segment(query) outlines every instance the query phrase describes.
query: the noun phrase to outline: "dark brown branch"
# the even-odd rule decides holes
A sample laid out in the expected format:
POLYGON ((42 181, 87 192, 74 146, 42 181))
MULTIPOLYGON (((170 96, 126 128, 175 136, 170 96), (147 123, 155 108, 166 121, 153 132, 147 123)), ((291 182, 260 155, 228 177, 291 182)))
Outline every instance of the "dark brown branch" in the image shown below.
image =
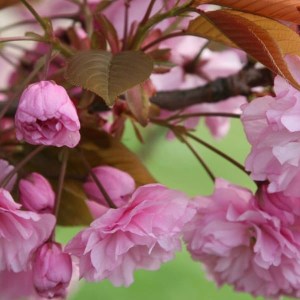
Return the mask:
POLYGON ((241 95, 248 96, 252 94, 251 88, 262 86, 273 86, 273 75, 267 68, 259 69, 246 67, 236 74, 225 78, 219 78, 203 86, 192 89, 184 90, 179 90, 162 92, 158 92, 155 96, 151 98, 151 102, 164 109, 173 110, 181 109, 195 104, 206 103, 216 103, 230 97, 241 95))
MULTIPOLYGON (((192 89, 161 92, 159 92, 149 100, 163 109, 174 110, 181 109, 195 104, 208 103, 215 103, 231 97, 241 95, 248 96, 252 94, 252 88, 262 86, 273 86, 273 75, 270 70, 265 68, 261 69, 256 69, 251 65, 246 67, 236 74, 223 78, 217 79, 203 86, 192 89)), ((100 97, 96 97, 96 101, 88 108, 90 113, 105 111, 108 111, 109 109, 100 97)), ((17 100, 11 106, 6 115, 9 116, 14 116, 17 105, 17 100)), ((5 102, 0 103, 0 111, 5 102)))

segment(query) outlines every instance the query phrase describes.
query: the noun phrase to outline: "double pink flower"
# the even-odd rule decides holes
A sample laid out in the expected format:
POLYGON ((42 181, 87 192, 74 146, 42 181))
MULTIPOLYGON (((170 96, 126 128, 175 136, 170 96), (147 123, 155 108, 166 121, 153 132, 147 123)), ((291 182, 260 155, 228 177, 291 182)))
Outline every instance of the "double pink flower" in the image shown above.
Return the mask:
POLYGON ((42 81, 29 85, 24 91, 20 99, 15 117, 16 133, 18 140, 24 140, 31 144, 38 145, 36 144, 50 145, 59 147, 63 146, 74 147, 79 143, 80 137, 79 128, 80 130, 80 124, 76 110, 66 91, 63 87, 56 84, 52 81, 42 81))

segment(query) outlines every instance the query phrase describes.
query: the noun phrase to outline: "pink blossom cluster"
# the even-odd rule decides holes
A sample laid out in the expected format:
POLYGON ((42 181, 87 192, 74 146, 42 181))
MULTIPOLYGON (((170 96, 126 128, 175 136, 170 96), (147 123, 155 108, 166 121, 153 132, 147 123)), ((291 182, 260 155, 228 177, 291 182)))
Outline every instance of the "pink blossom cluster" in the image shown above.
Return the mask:
POLYGON ((269 194, 264 184, 255 196, 250 191, 240 187, 232 185, 224 180, 219 179, 216 183, 215 190, 211 197, 197 197, 192 201, 197 212, 192 220, 185 228, 184 238, 189 251, 194 259, 203 263, 210 277, 214 279, 218 285, 230 284, 238 291, 250 292, 253 296, 263 296, 268 298, 277 299, 283 295, 295 297, 300 297, 300 257, 299 220, 299 210, 297 206, 300 198, 290 198, 281 193, 269 194))
POLYGON ((282 191, 285 195, 299 197, 300 195, 300 188, 298 183, 300 178, 300 132, 299 119, 300 93, 282 78, 278 75, 275 79, 274 87, 275 97, 267 96, 255 99, 249 104, 243 106, 243 111, 242 120, 248 140, 252 146, 251 151, 246 161, 246 169, 251 172, 252 179, 259 181, 269 181, 268 190, 270 193, 282 191))
MULTIPOLYGON (((49 182, 41 175, 37 173, 33 173, 24 178, 19 181, 19 200, 21 204, 15 202, 10 193, 16 180, 16 175, 6 185, 8 189, 0 188, 0 221, 1 225, 0 236, 0 287, 1 291, 0 300, 13 300, 25 297, 32 297, 38 300, 40 296, 48 298, 61 297, 66 296, 66 290, 70 282, 72 275, 72 264, 71 257, 67 253, 63 252, 61 245, 52 241, 52 237, 56 221, 53 211, 55 200, 55 195, 49 182)), ((4 178, 14 172, 14 167, 6 161, 1 160, 0 173, 4 175, 4 178)))
MULTIPOLYGON (((78 281, 78 277, 94 282, 108 279, 116 286, 130 286, 134 280, 134 272, 139 269, 156 270, 164 263, 172 260, 184 241, 193 259, 202 262, 208 274, 218 285, 231 284, 235 290, 275 299, 285 296, 300 297, 300 185, 300 92, 278 75, 274 84, 274 94, 255 99, 247 104, 244 96, 233 97, 217 103, 198 104, 173 111, 161 109, 152 120, 169 128, 177 124, 193 131, 198 124, 201 113, 205 118, 205 123, 215 138, 225 137, 229 129, 228 113, 240 114, 251 149, 244 166, 258 186, 255 193, 218 178, 215 183, 215 192, 210 196, 191 199, 183 193, 155 183, 137 187, 134 178, 124 171, 104 165, 88 168, 89 174, 80 178, 87 199, 81 199, 88 208, 93 219, 91 224, 76 234, 64 247, 55 239, 55 228, 59 221, 57 213, 63 185, 68 170, 63 163, 59 178, 58 193, 54 192, 52 185, 44 176, 36 172, 25 175, 4 159, 0 160, 0 300, 13 300, 28 297, 34 299, 49 298, 64 299, 68 293, 71 281, 78 281)), ((80 129, 104 130, 111 136, 122 137, 126 120, 130 118, 138 137, 142 140, 136 121, 145 127, 151 119, 149 100, 156 92, 196 88, 217 79, 239 73, 246 63, 246 54, 239 50, 227 49, 213 51, 207 47, 207 40, 185 35, 164 39, 173 26, 184 30, 188 24, 171 17, 149 28, 148 32, 143 32, 143 24, 158 12, 163 13, 187 1, 140 1, 101 1, 83 1, 87 7, 71 19, 76 23, 75 27, 46 32, 45 37, 53 49, 39 42, 32 52, 23 51, 23 58, 36 67, 39 58, 45 56, 45 73, 34 77, 36 82, 29 84, 20 96, 14 117, 0 120, 1 141, 14 141, 17 146, 39 145, 37 151, 46 146, 73 148, 82 146, 80 129), (148 81, 132 87, 117 99, 112 110, 103 112, 92 109, 102 101, 98 96, 83 92, 83 87, 71 88, 64 81, 60 68, 64 68, 67 63, 63 55, 55 53, 62 49, 67 55, 83 50, 105 49, 114 55, 124 50, 139 48, 154 59, 154 71, 148 81), (156 54, 167 67, 160 68, 156 54), (89 19, 86 25, 83 18, 89 19)), ((299 80, 298 60, 287 59, 287 66, 299 80)), ((20 65, 10 77, 9 86, 17 85, 22 69, 20 65)), ((67 7, 57 2, 40 7, 49 12, 67 7)), ((67 1, 71 10, 75 8, 76 1, 67 1)), ((96 140, 89 140, 99 152, 98 145, 96 140)), ((83 149, 67 149, 73 154, 83 149)), ((182 141, 191 149, 195 151, 183 137, 182 141)), ((8 149, 6 157, 13 157, 8 149)), ((26 158, 18 166, 26 163, 26 158)))
POLYGON ((151 184, 140 187, 135 190, 133 179, 127 174, 113 168, 104 166, 93 169, 97 177, 103 184, 114 203, 119 205, 116 209, 108 208, 100 191, 96 189, 96 184, 89 179, 84 186, 91 198, 89 207, 96 218, 92 224, 74 237, 66 247, 66 251, 78 258, 80 276, 89 281, 100 281, 107 278, 116 286, 133 284, 133 273, 135 269, 157 270, 161 264, 174 258, 175 252, 181 249, 180 239, 184 225, 191 219, 195 212, 189 205, 188 197, 180 192, 172 190, 158 184, 151 184), (112 185, 107 184, 109 179, 112 185))

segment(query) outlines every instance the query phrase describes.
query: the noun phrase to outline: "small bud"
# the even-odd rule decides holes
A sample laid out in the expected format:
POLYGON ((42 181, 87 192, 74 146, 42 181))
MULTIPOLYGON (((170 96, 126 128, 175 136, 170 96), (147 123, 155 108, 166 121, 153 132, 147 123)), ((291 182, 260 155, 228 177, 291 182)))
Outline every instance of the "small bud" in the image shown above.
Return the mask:
POLYGON ((48 180, 41 175, 37 173, 32 173, 25 178, 26 179, 21 179, 19 183, 19 189, 20 201, 24 207, 28 210, 40 213, 53 213, 53 211, 55 200, 55 194, 48 180))
POLYGON ((72 263, 71 258, 69 254, 63 252, 60 244, 52 242, 48 242, 50 243, 46 243, 37 250, 33 263, 33 283, 35 288, 37 292, 41 297, 45 297, 49 299, 56 297, 65 297, 67 292, 66 290, 70 282, 72 275, 72 263))
POLYGON ((29 143, 36 145, 40 144, 58 146, 56 147, 67 146, 71 148, 76 146, 80 139, 80 124, 76 110, 66 91, 63 87, 56 84, 52 81, 42 81, 30 85, 25 89, 20 99, 19 105, 15 116, 16 134, 18 140, 24 140, 29 143))

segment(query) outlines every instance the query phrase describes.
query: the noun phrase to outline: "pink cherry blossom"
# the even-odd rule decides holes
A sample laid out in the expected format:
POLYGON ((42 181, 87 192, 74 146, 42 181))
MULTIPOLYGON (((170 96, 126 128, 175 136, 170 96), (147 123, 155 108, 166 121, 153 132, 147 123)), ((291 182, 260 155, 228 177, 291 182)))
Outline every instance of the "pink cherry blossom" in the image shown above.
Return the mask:
POLYGON ((275 79, 274 89, 276 97, 267 96, 256 99, 243 107, 243 111, 242 120, 248 140, 252 146, 251 151, 246 160, 246 169, 251 172, 252 179, 260 181, 270 180, 268 188, 269 193, 283 191, 286 195, 295 196, 300 196, 300 188, 299 184, 300 174, 300 128, 299 124, 300 108, 300 93, 282 78, 278 76, 275 79))
POLYGON ((33 253, 42 243, 48 239, 55 225, 55 216, 48 214, 39 214, 32 212, 21 211, 19 204, 15 203, 9 192, 3 189, 0 189, 0 245, 1 243, 0 252, 0 271, 6 270, 8 271, 19 272, 27 269, 29 261, 33 253))
MULTIPOLYGON (((108 166, 100 166, 92 169, 92 171, 98 179, 108 194, 115 205, 119 207, 127 203, 128 199, 135 189, 135 182, 133 178, 127 173, 115 168, 108 166)), ((87 180, 83 185, 85 192, 88 196, 89 200, 92 200, 101 204, 107 206, 106 200, 100 191, 96 184, 91 175, 90 175, 87 180)))
POLYGON ((36 251, 33 263, 33 267, 32 271, 33 275, 33 283, 35 288, 37 292, 40 296, 49 298, 58 297, 65 297, 67 292, 66 290, 70 282, 72 275, 72 263, 71 258, 69 254, 63 252, 60 244, 52 242, 48 242, 43 245, 36 251))
POLYGON ((28 175, 25 179, 21 179, 19 183, 19 194, 20 200, 24 208, 28 210, 33 211, 40 213, 53 213, 53 209, 55 201, 55 194, 48 180, 40 174, 35 172, 28 175))
MULTIPOLYGON (((220 52, 214 52, 208 49, 204 50, 199 61, 195 62, 194 60, 198 53, 205 45, 207 40, 191 36, 186 36, 168 40, 161 45, 163 47, 171 48, 171 61, 176 64, 168 73, 160 74, 152 74, 151 80, 158 91, 164 91, 182 89, 187 89, 202 86, 209 81, 235 74, 240 71, 246 59, 244 52, 236 50, 228 50, 220 52)), ((245 96, 236 96, 217 103, 209 104, 196 104, 180 111, 182 115, 188 114, 213 113, 241 113, 240 106, 246 102, 245 96)), ((222 117, 206 117, 205 122, 211 133, 216 138, 222 138, 228 133, 230 126, 229 119, 222 117)), ((199 117, 191 117, 182 122, 184 126, 189 129, 194 129, 199 123, 199 117)), ((173 115, 178 114, 178 110, 173 112, 165 110, 161 110, 161 114, 160 118, 164 119, 173 115)), ((173 135, 169 134, 168 137, 173 139, 173 135)), ((177 124, 181 122, 173 121, 177 124)))
POLYGON ((99 281, 107 278, 116 286, 124 285, 127 286, 133 282, 133 270, 138 269, 157 270, 162 263, 171 260, 174 256, 175 252, 181 249, 180 239, 181 231, 184 224, 191 219, 195 210, 189 207, 188 198, 181 192, 170 190, 163 186, 156 184, 139 187, 133 194, 128 204, 120 208, 114 209, 110 209, 100 217, 93 222, 89 228, 82 231, 70 241, 66 247, 66 251, 79 258, 80 272, 81 276, 90 281, 99 281))
POLYGON ((294 201, 281 193, 273 194, 268 194, 266 188, 262 188, 257 198, 249 191, 240 187, 232 185, 225 181, 219 179, 216 183, 215 191, 211 197, 199 197, 195 199, 194 204, 197 209, 196 215, 186 227, 184 237, 193 259, 203 263, 210 277, 214 279, 218 285, 230 284, 238 291, 244 291, 250 293, 254 296, 261 296, 278 299, 281 295, 300 297, 300 239, 298 229, 300 224, 298 217, 293 216, 293 205, 285 205, 284 202, 294 201))
POLYGON ((32 275, 31 271, 22 271, 17 273, 10 271, 5 270, 0 272, 0 289, 1 291, 0 296, 0 300, 17 300, 25 298, 26 299, 31 296, 35 294, 35 292, 32 283, 32 275))
MULTIPOLYGON (((1 159, 0 160, 0 182, 2 182, 5 178, 5 177, 9 175, 12 170, 13 172, 14 167, 11 165, 10 165, 8 161, 1 159)), ((12 190, 15 183, 17 179, 17 176, 16 173, 8 183, 5 188, 6 188, 6 190, 10 191, 12 190)))
MULTIPOLYGON (((21 299, 34 300, 45 300, 45 298, 38 295, 34 287, 33 282, 33 272, 31 266, 28 271, 23 271, 18 273, 7 271, 0 271, 0 288, 1 292, 0 295, 0 300, 17 300, 21 299)), ((72 276, 70 284, 67 289, 67 294, 70 295, 76 291, 79 285, 78 283, 79 279, 79 270, 77 265, 73 261, 72 268, 72 276)), ((61 300, 65 299, 65 297, 55 297, 54 300, 61 300)))
POLYGON ((80 125, 76 110, 66 91, 63 87, 56 84, 52 81, 41 81, 30 85, 25 89, 20 99, 20 102, 15 116, 16 132, 17 138, 20 140, 24 140, 31 144, 35 144, 51 145, 59 147, 63 146, 74 147, 79 143, 80 137, 79 128, 80 130, 80 125))

